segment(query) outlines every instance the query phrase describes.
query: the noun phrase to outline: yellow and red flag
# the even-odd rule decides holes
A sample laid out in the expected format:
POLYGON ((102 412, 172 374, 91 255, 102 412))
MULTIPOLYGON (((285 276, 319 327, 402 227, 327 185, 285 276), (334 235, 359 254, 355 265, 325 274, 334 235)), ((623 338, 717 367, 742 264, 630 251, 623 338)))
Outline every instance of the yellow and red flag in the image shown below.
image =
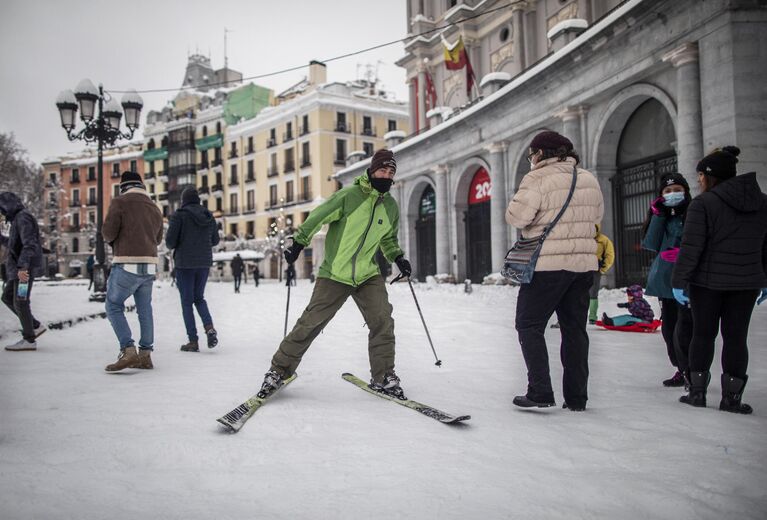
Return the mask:
POLYGON ((458 70, 466 66, 468 59, 462 37, 459 37, 458 42, 451 47, 443 38, 444 54, 444 59, 447 70, 458 70))

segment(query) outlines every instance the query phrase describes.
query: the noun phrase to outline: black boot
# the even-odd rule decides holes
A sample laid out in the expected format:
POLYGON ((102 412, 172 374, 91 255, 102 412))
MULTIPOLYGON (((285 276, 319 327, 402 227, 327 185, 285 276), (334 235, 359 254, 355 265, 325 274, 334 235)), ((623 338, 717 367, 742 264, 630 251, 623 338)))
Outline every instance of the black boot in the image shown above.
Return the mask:
POLYGON ((720 403, 719 409, 725 411, 743 414, 750 414, 754 411, 751 406, 747 404, 741 403, 742 392, 748 380, 748 376, 743 376, 743 380, 727 374, 722 374, 721 378, 722 394, 722 399, 720 403))
POLYGON ((690 372, 690 386, 688 395, 679 397, 679 401, 697 407, 706 407, 706 395, 707 387, 710 381, 710 372, 690 372))
POLYGON ((531 408, 535 407, 539 408, 552 407, 556 405, 553 399, 549 400, 536 400, 529 398, 526 394, 521 396, 517 396, 513 398, 513 404, 519 407, 526 408, 531 408))

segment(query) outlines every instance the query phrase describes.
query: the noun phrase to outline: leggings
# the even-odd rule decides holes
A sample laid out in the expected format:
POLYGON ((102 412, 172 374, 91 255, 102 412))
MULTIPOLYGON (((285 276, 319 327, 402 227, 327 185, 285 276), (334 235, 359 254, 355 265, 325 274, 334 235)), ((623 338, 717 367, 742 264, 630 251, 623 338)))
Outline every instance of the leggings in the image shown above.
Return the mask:
POLYGON ((690 372, 708 372, 712 365, 715 349, 715 340, 721 327, 723 341, 722 356, 722 368, 724 373, 741 379, 747 374, 748 358, 747 336, 750 319, 759 290, 718 291, 691 284, 689 291, 693 320, 693 334, 689 354, 690 372))

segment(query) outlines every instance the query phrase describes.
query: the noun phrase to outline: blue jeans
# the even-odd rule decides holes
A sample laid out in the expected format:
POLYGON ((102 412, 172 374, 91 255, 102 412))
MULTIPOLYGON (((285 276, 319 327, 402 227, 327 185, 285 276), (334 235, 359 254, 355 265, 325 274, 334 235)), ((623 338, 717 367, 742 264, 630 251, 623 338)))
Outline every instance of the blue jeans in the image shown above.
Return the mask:
POLYGON ((204 292, 209 272, 209 268, 176 268, 176 280, 181 299, 182 313, 188 337, 190 341, 197 341, 198 338, 193 307, 193 304, 196 308, 205 328, 212 326, 212 319, 204 296, 204 292))
POLYGON ((114 263, 107 281, 106 312, 113 329, 118 339, 121 350, 134 344, 130 328, 124 313, 125 308, 124 303, 129 297, 133 296, 136 306, 140 327, 141 336, 139 342, 139 348, 146 350, 153 350, 152 286, 155 279, 155 275, 138 275, 125 271, 121 265, 114 263))

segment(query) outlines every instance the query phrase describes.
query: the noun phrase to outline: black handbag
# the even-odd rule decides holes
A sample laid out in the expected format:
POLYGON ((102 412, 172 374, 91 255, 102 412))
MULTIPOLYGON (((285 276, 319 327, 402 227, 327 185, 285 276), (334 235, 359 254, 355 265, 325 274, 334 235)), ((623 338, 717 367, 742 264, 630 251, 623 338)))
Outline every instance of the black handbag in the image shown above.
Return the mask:
POLYGON ((507 253, 501 273, 504 278, 508 279, 517 284, 531 283, 535 271, 535 267, 544 242, 548 235, 556 224, 560 219, 571 201, 577 181, 577 170, 575 166, 573 168, 573 177, 569 193, 564 205, 552 222, 544 228, 543 234, 529 238, 520 237, 507 253))

